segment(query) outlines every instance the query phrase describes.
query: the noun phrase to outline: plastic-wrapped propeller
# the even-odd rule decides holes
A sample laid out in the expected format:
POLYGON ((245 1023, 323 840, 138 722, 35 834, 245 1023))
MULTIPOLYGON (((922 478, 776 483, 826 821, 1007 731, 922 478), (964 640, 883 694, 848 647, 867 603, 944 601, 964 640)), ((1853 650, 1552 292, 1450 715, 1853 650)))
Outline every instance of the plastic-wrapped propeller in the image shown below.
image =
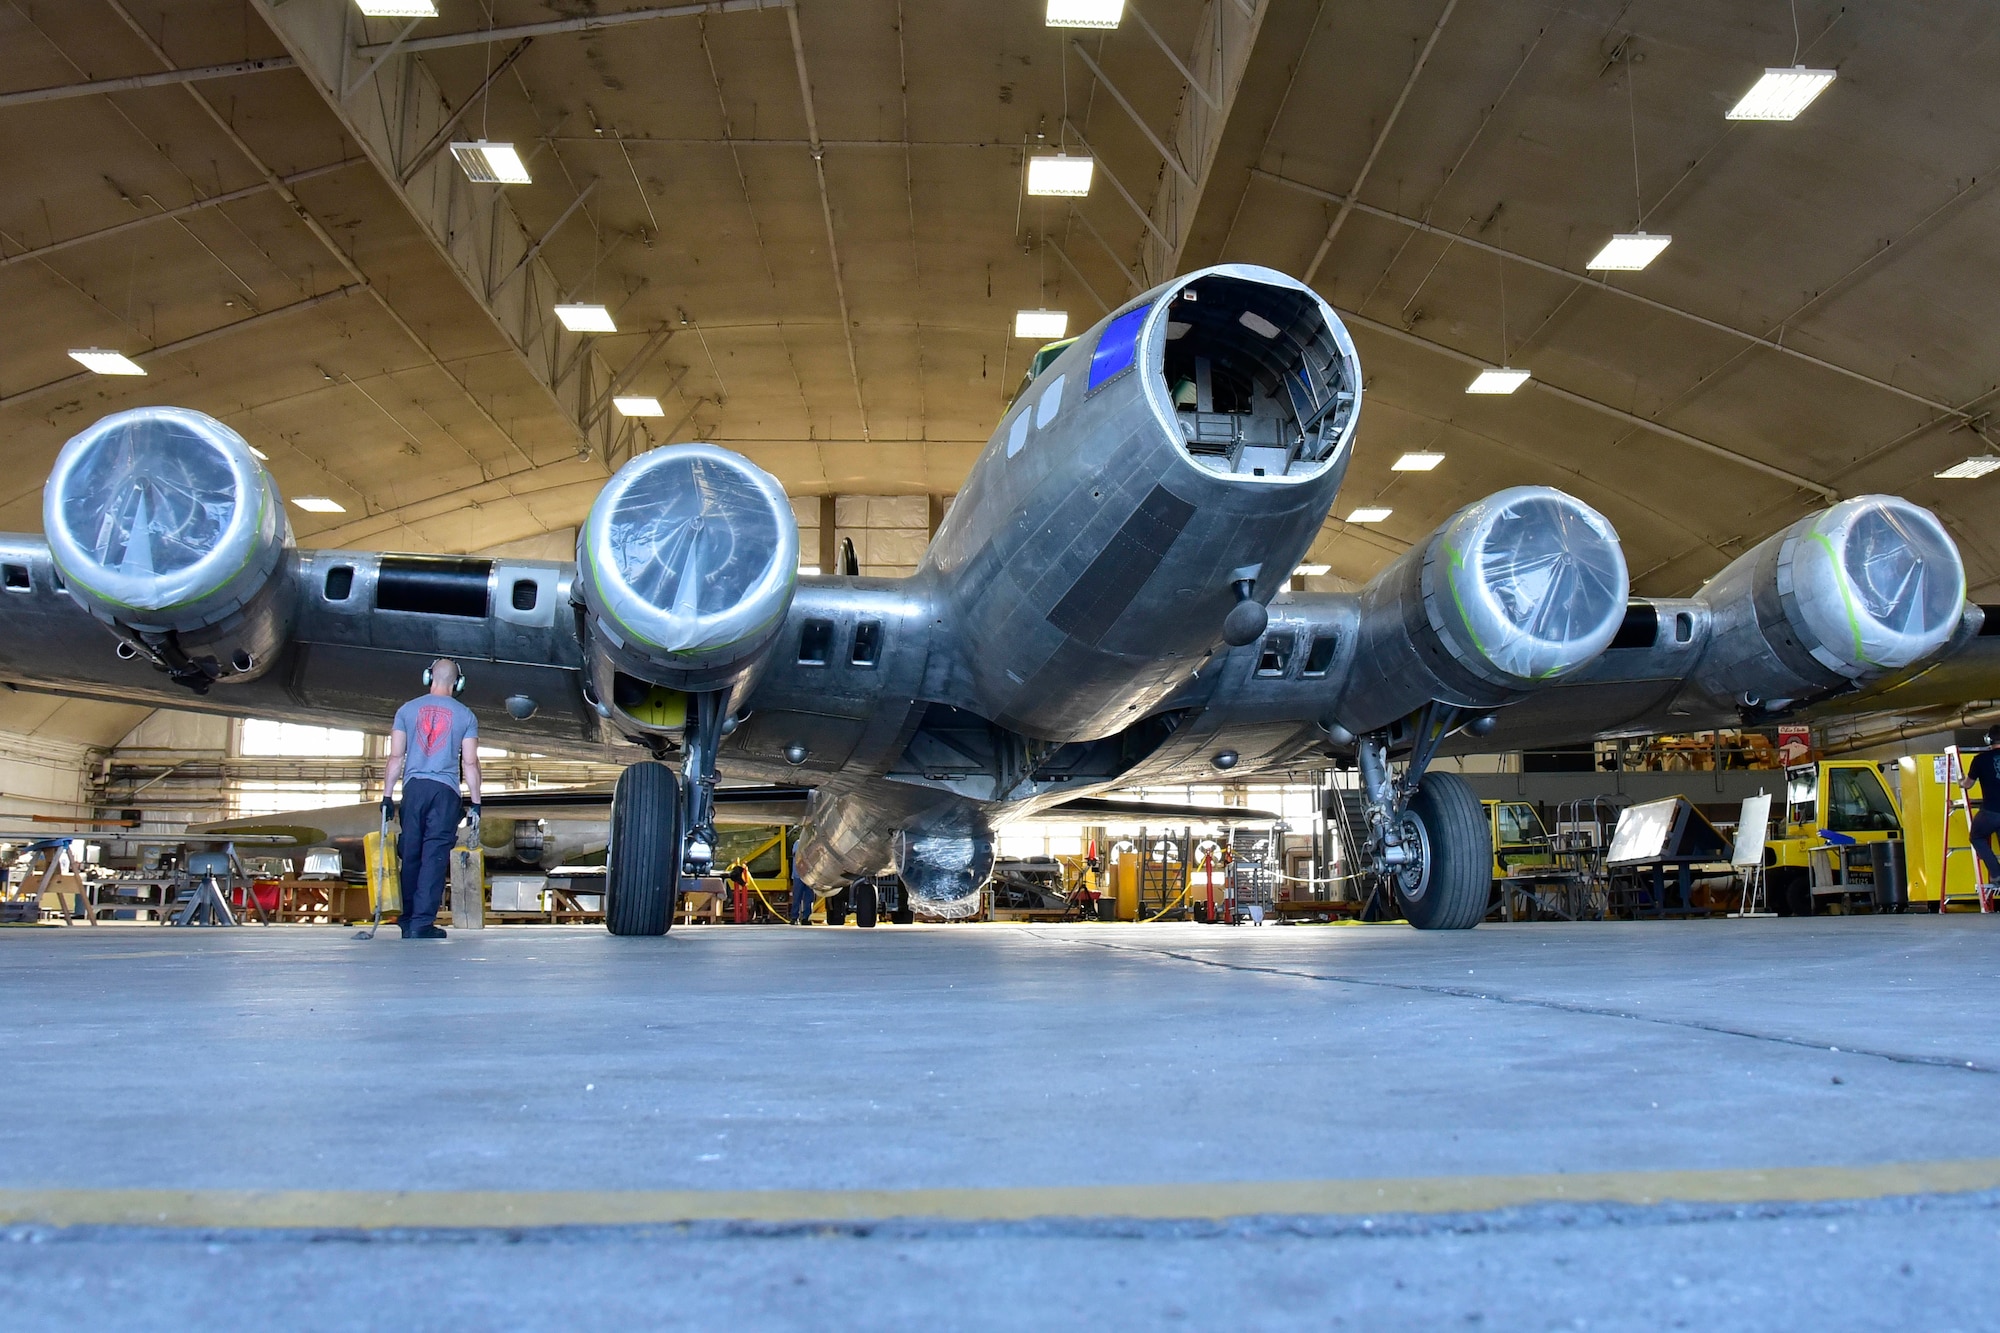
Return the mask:
POLYGON ((1427 609, 1433 625, 1464 664, 1523 683, 1557 677, 1595 658, 1609 643, 1622 619, 1629 587, 1628 573, 1615 532, 1604 517, 1582 502, 1548 487, 1516 487, 1496 494, 1462 509, 1440 532, 1426 570, 1427 609))
POLYGON ((1949 638, 1961 614, 1965 593, 1964 567, 1954 545, 1933 514, 1896 496, 1862 496, 1834 505, 1788 533, 1778 556, 1777 592, 1805 633, 1813 658, 1843 675, 1854 677, 1904 666, 1936 650, 1949 638))
POLYGON ((579 537, 579 563, 585 598, 612 647, 624 654, 628 668, 660 683, 685 687, 692 683, 673 673, 727 668, 757 655, 774 635, 790 604, 797 580, 798 535, 788 498, 776 479, 739 456, 713 445, 674 445, 647 453, 618 472, 600 494, 579 537))
POLYGON ((68 586, 100 614, 139 627, 187 630, 214 622, 236 611, 269 580, 290 540, 289 529, 276 487, 240 435, 219 421, 192 410, 150 406, 107 416, 66 443, 44 491, 44 524, 53 557, 68 586))

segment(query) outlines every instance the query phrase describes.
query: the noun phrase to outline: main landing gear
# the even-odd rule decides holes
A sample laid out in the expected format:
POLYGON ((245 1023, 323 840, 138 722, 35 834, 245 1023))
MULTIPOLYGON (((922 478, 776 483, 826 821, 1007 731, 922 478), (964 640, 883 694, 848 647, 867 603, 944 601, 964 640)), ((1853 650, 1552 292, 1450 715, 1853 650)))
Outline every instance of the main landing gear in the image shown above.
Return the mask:
POLYGON ((1357 741, 1357 758, 1371 828, 1366 853, 1369 869, 1388 881, 1404 919, 1418 929, 1469 929, 1482 921, 1488 908, 1493 860, 1490 828, 1482 804, 1464 779, 1454 774, 1425 771, 1440 742, 1463 722, 1457 709, 1433 703, 1418 714, 1415 739, 1404 774, 1392 778, 1388 766, 1389 736, 1384 732, 1370 733, 1357 741))
POLYGON ((682 866, 682 787, 671 767, 657 760, 631 764, 620 776, 614 789, 605 892, 605 924, 613 935, 663 935, 670 927, 682 866))
POLYGON ((614 788, 605 892, 605 926, 615 935, 663 935, 669 930, 682 876, 704 876, 712 868, 716 836, 713 811, 717 750, 726 731, 730 690, 696 693, 689 697, 681 775, 657 758, 628 766, 614 788))

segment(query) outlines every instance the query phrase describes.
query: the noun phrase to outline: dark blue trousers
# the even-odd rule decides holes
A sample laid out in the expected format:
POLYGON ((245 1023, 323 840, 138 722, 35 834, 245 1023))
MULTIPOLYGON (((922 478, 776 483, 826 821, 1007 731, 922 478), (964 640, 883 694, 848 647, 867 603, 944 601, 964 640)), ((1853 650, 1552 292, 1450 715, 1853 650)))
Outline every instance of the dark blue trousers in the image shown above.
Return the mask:
POLYGON ((434 925, 443 900, 449 869, 449 859, 463 811, 459 791, 431 779, 420 778, 404 782, 399 845, 402 902, 401 931, 405 937, 434 925))
POLYGON ((1994 838, 2000 831, 2000 810, 1980 808, 1975 813, 1970 825, 1970 841, 1977 855, 1985 867, 1988 884, 2000 883, 2000 857, 1996 857, 1994 849, 1994 838))

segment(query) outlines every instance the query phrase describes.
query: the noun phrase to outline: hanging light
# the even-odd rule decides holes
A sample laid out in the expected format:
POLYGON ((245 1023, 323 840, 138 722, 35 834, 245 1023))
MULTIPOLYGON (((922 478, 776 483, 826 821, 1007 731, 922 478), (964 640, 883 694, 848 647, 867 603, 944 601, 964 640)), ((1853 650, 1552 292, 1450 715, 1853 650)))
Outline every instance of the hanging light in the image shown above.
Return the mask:
POLYGON ((1068 315, 1066 311, 1040 308, 1017 310, 1014 323, 1014 337, 1054 342, 1066 336, 1068 315))
POLYGON ((1792 68, 1769 68, 1725 116, 1730 120, 1771 121, 1791 121, 1804 111, 1836 78, 1836 71, 1797 66, 1792 68))
POLYGON ((1122 19, 1123 0, 1048 0, 1046 11, 1046 25, 1052 27, 1071 27, 1115 29, 1122 19))
POLYGON ((561 303, 552 308, 565 329, 574 332, 597 333, 616 333, 616 326, 608 308, 600 304, 561 303))
MULTIPOLYGON (((1522 369, 1504 367, 1483 369, 1467 387, 1467 394, 1492 395, 1507 395, 1513 393, 1531 378, 1530 372, 1522 369)), ((1397 470, 1421 470, 1414 468, 1397 470)))
POLYGON ((1028 163, 1026 193, 1032 196, 1052 196, 1081 197, 1088 195, 1094 172, 1094 160, 1090 155, 1072 156, 1059 152, 1055 154, 1038 154, 1031 156, 1028 163))
POLYGON ((1628 234, 1617 234, 1586 264, 1586 268, 1592 270, 1636 271, 1645 269, 1672 242, 1669 235, 1651 234, 1642 231, 1628 234))
POLYGON ((513 144, 483 140, 451 143, 451 150, 470 182, 486 184, 531 184, 531 177, 513 144))

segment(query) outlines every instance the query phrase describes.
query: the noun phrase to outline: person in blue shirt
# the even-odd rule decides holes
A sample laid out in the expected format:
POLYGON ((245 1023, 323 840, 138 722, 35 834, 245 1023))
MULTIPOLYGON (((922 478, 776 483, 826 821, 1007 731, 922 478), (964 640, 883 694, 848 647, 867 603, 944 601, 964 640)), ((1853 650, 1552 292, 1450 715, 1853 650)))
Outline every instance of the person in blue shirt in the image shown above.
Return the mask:
POLYGON ((444 939, 448 933, 435 922, 443 900, 451 850, 462 818, 468 819, 476 839, 480 816, 481 774, 477 750, 477 722, 472 712, 454 697, 463 690, 464 678, 455 660, 439 657, 423 673, 429 692, 401 706, 394 717, 390 755, 384 772, 383 820, 397 818, 396 783, 403 779, 399 851, 402 896, 401 933, 404 939, 444 939), (461 772, 470 807, 460 797, 461 772))
POLYGON ((1990 885, 2000 884, 2000 857, 1994 850, 1994 837, 2000 834, 2000 749, 1994 748, 2000 740, 2000 728, 1987 730, 1982 739, 1986 746, 1972 760, 1963 774, 1963 786, 1969 797, 1975 784, 1979 787, 1970 828, 1970 841, 1985 870, 1985 880, 1990 885))
POLYGON ((816 898, 811 888, 800 876, 795 867, 791 875, 791 891, 790 914, 791 923, 797 925, 810 925, 811 915, 816 898))

